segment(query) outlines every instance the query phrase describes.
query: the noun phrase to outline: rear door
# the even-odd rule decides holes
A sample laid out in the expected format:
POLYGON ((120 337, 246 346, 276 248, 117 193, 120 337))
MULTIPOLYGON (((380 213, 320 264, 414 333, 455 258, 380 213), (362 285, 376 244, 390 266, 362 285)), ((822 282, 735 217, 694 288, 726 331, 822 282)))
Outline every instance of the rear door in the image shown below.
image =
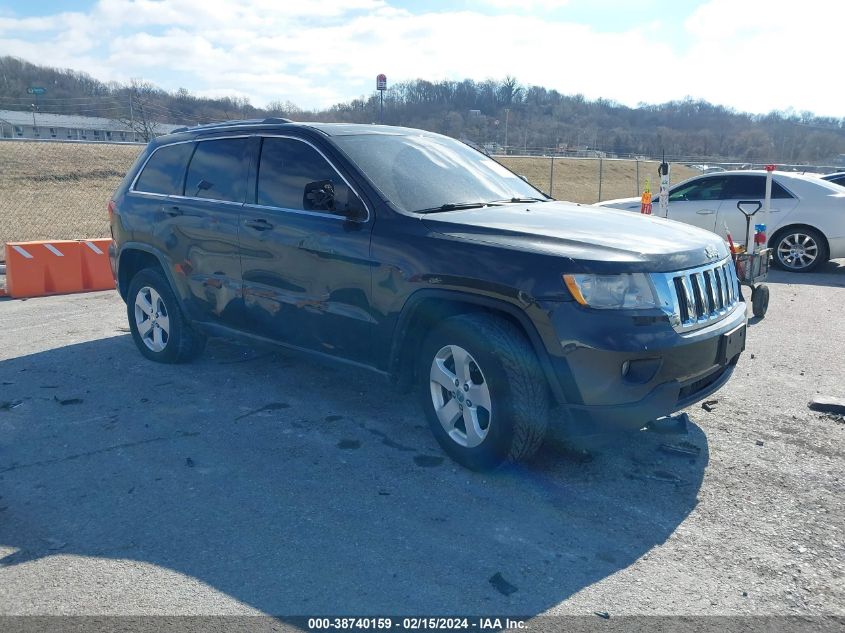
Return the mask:
POLYGON ((710 231, 716 231, 716 221, 721 202, 722 192, 726 182, 726 177, 719 175, 706 175, 676 187, 669 194, 669 219, 675 220, 703 228, 710 231))
POLYGON ((375 321, 370 304, 372 265, 370 257, 370 239, 374 218, 350 183, 350 179, 311 142, 290 136, 264 136, 256 140, 256 151, 259 158, 250 179, 250 191, 241 215, 240 236, 244 299, 250 329, 259 335, 302 348, 310 349, 364 363, 371 362, 375 321), (334 204, 327 206, 315 205, 312 189, 316 183, 330 183, 334 193, 334 204), (349 205, 363 207, 364 215, 357 221, 347 219, 345 212, 349 205))
POLYGON ((184 180, 182 195, 169 197, 162 205, 158 229, 162 234, 165 249, 171 257, 175 277, 184 281, 188 290, 186 305, 193 319, 209 322, 219 322, 237 325, 242 317, 242 311, 239 245, 238 238, 239 214, 245 198, 248 167, 247 145, 249 139, 244 137, 202 140, 195 142, 184 180))
MULTIPOLYGON (((723 199, 719 211, 717 232, 723 234, 726 226, 730 230, 733 240, 738 244, 745 244, 747 224, 745 215, 739 210, 737 204, 742 201, 757 202, 763 205, 765 201, 765 191, 766 175, 750 174, 732 174, 726 177, 727 181, 723 191, 723 199)), ((772 229, 781 223, 781 218, 795 207, 798 200, 777 182, 772 180, 771 214, 768 221, 768 235, 772 234, 772 229)), ((766 223, 762 206, 749 223, 752 239, 754 224, 766 223)), ((743 205, 747 211, 754 211, 755 204, 743 205)))

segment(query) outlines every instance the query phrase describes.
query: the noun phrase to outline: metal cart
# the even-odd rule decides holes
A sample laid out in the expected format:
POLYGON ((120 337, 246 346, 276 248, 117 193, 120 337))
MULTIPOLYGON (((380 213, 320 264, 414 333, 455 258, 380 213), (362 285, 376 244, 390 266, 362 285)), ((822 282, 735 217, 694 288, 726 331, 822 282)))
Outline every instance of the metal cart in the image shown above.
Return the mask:
POLYGON ((753 237, 750 230, 752 217, 764 206, 758 201, 738 201, 737 208, 746 216, 746 237, 745 252, 738 252, 733 254, 733 258, 739 283, 750 287, 752 292, 751 296, 752 310, 755 317, 763 318, 768 310, 769 296, 769 288, 763 282, 767 279, 771 252, 771 248, 754 249, 753 237), (746 211, 744 207, 750 207, 755 206, 753 211, 746 211))

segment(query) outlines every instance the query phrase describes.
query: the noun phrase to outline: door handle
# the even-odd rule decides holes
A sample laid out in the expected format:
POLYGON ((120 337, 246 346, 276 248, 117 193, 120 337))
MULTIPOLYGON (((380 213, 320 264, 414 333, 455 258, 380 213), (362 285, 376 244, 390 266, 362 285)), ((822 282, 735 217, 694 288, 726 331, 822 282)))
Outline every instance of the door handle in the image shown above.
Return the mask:
POLYGON ((248 220, 244 222, 245 226, 261 231, 272 229, 274 225, 263 219, 254 219, 252 220, 248 220))
POLYGON ((173 205, 167 206, 163 205, 161 210, 167 215, 173 217, 183 215, 183 211, 181 210, 179 206, 173 205))
POLYGON ((703 210, 698 210, 696 213, 700 215, 711 215, 716 213, 716 211, 711 209, 701 209, 703 210))

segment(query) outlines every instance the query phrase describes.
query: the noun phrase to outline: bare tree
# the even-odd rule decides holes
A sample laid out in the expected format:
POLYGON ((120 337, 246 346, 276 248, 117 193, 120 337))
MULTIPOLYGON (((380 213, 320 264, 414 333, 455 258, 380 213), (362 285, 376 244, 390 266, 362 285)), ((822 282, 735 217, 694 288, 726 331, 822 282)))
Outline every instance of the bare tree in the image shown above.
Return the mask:
POLYGON ((153 100, 158 91, 155 85, 134 78, 126 88, 128 98, 127 109, 123 115, 116 118, 115 121, 125 126, 132 132, 135 139, 147 142, 164 132, 153 113, 158 109, 153 100))

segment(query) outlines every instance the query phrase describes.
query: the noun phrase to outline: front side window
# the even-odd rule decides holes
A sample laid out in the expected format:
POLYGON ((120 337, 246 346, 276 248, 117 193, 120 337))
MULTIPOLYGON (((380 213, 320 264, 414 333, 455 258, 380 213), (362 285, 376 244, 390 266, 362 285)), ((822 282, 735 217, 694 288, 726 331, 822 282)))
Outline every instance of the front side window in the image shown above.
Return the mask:
POLYGON ((136 183, 135 191, 168 195, 182 195, 185 170, 193 148, 193 143, 181 143, 162 147, 155 151, 147 162, 136 183))
POLYGON ((720 200, 726 179, 725 177, 713 177, 711 178, 704 178, 679 186, 670 193, 669 198, 669 202, 698 201, 711 201, 720 200))
POLYGON ((185 185, 185 196, 233 202, 243 202, 246 189, 246 163, 244 156, 248 142, 248 138, 235 138, 203 141, 198 143, 188 169, 185 185))
POLYGON ((263 139, 259 163, 256 194, 256 203, 260 205, 295 210, 323 211, 330 213, 339 213, 346 208, 350 197, 349 188, 336 171, 318 151, 306 143, 295 139, 267 137, 263 139), (333 201, 321 203, 326 187, 333 189, 333 201))

